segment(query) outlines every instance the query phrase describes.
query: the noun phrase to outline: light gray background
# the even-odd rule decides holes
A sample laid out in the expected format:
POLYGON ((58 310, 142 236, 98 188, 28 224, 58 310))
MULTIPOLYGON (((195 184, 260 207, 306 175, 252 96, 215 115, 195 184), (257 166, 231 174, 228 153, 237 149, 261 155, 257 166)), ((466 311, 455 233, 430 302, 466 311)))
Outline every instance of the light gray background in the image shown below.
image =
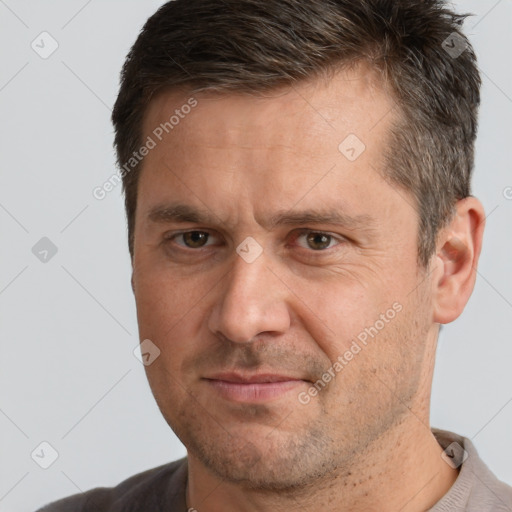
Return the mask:
MULTIPOLYGON (((109 117, 117 93, 119 68, 144 22, 163 1, 0 0, 0 32, 2 62, 0 67, 1 151, 0 214, 1 227, 0 304, 1 311, 0 404, 0 511, 32 511, 46 502, 100 485, 111 486, 133 474, 184 456, 185 450, 160 415, 151 393, 142 366, 132 353, 138 342, 134 302, 129 282, 130 267, 120 186, 100 202, 91 193, 114 173, 113 133, 109 117), (30 46, 42 31, 48 31, 60 46, 48 59, 42 59, 30 46), (58 451, 58 459, 45 471, 30 456, 43 440, 48 442, 58 451), (30 250, 45 235, 59 248, 57 254, 44 264, 30 250)), ((472 438, 480 454, 498 477, 512 485, 512 342, 512 307, 511 234, 512 196, 511 150, 512 90, 511 56, 512 1, 457 1, 457 9, 477 14, 464 25, 477 52, 483 79, 482 103, 473 193, 483 201, 488 220, 475 292, 461 318, 443 330, 439 345, 432 397, 432 424, 472 438)))

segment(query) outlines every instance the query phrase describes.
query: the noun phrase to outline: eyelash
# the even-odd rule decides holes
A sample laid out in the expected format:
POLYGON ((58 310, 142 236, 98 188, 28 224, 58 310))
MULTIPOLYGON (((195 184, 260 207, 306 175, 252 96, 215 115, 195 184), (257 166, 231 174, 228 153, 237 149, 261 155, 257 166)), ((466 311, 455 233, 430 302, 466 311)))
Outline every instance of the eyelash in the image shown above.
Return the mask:
MULTIPOLYGON (((303 249, 313 253, 324 253, 346 242, 346 238, 332 234, 327 232, 310 229, 300 229, 293 237, 294 241, 304 235, 310 234, 323 235, 330 238, 330 239, 338 242, 335 246, 317 250, 300 247, 303 249)), ((213 234, 208 231, 204 230, 191 230, 177 233, 165 237, 164 242, 174 242, 174 240, 187 234, 194 233, 202 233, 210 236, 213 234)), ((204 246, 197 248, 186 247, 186 245, 177 244, 181 249, 199 252, 210 246, 204 246)))

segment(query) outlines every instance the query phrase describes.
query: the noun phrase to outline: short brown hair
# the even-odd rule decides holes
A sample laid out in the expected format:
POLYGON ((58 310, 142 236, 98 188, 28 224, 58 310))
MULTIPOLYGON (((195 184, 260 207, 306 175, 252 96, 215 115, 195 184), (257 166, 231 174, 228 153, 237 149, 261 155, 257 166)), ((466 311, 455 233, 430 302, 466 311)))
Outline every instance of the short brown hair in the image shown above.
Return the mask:
MULTIPOLYGON (((142 144, 142 122, 148 103, 155 94, 163 89, 186 88, 191 94, 202 91, 231 92, 256 94, 318 76, 351 62, 366 61, 381 74, 391 88, 401 119, 393 125, 386 161, 386 178, 411 192, 416 201, 419 219, 418 261, 425 266, 435 251, 437 233, 452 217, 456 201, 470 195, 470 181, 473 164, 481 81, 472 47, 459 29, 466 15, 455 14, 440 0, 172 0, 161 7, 148 19, 127 57, 121 73, 120 91, 112 113, 118 162, 121 168, 142 144)), ((128 227, 129 249, 133 258, 134 221, 137 202, 137 187, 141 164, 137 164, 131 172, 122 173, 128 227)))

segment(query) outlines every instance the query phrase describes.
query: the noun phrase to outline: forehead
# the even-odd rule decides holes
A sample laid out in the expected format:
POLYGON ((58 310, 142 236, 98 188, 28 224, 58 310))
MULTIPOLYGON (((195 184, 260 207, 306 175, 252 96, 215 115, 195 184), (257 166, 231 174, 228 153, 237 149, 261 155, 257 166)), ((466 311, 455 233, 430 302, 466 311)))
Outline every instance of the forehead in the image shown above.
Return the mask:
POLYGON ((153 98, 144 114, 143 133, 147 136, 159 131, 167 143, 172 143, 174 139, 179 144, 210 146, 232 146, 256 149, 263 146, 271 147, 275 144, 291 148, 297 153, 315 157, 319 151, 323 156, 326 144, 337 151, 338 145, 348 134, 354 134, 367 145, 372 143, 372 132, 381 137, 393 115, 394 102, 380 74, 363 63, 305 81, 254 94, 226 92, 204 91, 193 94, 180 90, 162 91, 153 98), (166 123, 168 130, 157 129, 166 123), (192 98, 196 106, 188 108, 192 98))
POLYGON ((238 219, 243 209, 276 211, 292 207, 300 200, 302 207, 319 209, 318 198, 337 199, 355 214, 365 213, 359 197, 364 193, 366 201, 379 200, 368 191, 371 181, 375 182, 384 162, 386 140, 390 125, 395 116, 393 100, 378 82, 379 76, 366 66, 341 70, 329 77, 287 86, 259 95, 206 92, 191 94, 181 91, 163 91, 151 101, 144 119, 144 140, 149 137, 155 140, 155 146, 144 159, 139 188, 139 197, 146 214, 156 206, 185 197, 197 207, 205 207, 225 214, 224 218, 238 219))

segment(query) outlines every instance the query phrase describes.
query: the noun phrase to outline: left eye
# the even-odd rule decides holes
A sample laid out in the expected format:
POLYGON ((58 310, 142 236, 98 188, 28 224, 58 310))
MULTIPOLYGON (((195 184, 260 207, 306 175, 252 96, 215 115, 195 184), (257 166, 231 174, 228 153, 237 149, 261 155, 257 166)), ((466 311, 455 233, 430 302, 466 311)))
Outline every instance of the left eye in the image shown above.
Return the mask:
POLYGON ((331 242, 337 241, 335 236, 326 233, 320 232, 308 231, 297 234, 296 240, 305 237, 306 242, 308 245, 305 249, 312 249, 316 251, 319 251, 331 248, 331 242))
POLYGON ((191 232, 186 232, 178 234, 171 238, 177 239, 182 238, 185 243, 185 246, 189 248, 199 248, 204 247, 210 236, 209 232, 199 231, 189 231, 191 232))

